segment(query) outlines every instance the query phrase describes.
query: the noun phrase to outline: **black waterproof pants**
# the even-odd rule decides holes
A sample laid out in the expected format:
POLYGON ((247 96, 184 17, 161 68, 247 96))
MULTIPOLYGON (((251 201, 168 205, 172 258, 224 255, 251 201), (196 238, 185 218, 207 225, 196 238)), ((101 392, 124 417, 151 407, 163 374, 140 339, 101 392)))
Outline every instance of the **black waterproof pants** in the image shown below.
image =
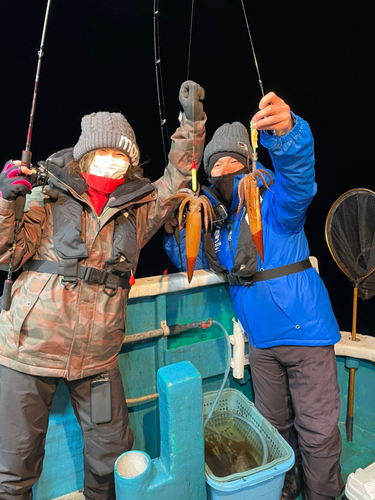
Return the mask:
POLYGON ((40 377, 24 374, 0 365, 0 500, 32 500, 32 487, 37 481, 41 473, 44 454, 45 440, 52 400, 60 380, 64 381, 69 391, 73 408, 82 431, 84 443, 84 495, 87 500, 115 500, 113 467, 116 460, 120 454, 131 449, 133 442, 133 435, 130 429, 127 409, 121 377, 118 367, 107 372, 111 380, 112 396, 112 421, 106 424, 92 424, 90 413, 90 381, 98 376, 72 381, 50 377, 40 377))
POLYGON ((253 349, 249 347, 249 359, 255 395, 255 405, 262 414, 280 433, 292 447, 296 449, 296 435, 301 456, 297 450, 297 461, 301 459, 306 487, 305 496, 306 500, 328 500, 340 495, 344 487, 341 476, 340 457, 342 445, 338 425, 340 409, 340 398, 337 377, 337 365, 333 346, 319 347, 289 346, 278 346, 265 349, 253 349))

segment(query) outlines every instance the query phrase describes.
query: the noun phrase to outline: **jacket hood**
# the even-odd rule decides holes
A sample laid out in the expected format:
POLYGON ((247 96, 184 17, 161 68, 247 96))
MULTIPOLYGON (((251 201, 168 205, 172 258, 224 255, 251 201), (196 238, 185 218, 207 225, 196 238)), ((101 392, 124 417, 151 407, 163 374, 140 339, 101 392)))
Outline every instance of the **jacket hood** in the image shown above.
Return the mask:
MULTIPOLYGON (((80 196, 88 191, 88 185, 86 181, 82 176, 71 174, 68 169, 68 164, 74 160, 73 155, 73 148, 67 148, 57 152, 52 155, 44 162, 40 162, 43 166, 48 167, 48 171, 59 181, 66 185, 80 196)), ((123 203, 131 199, 138 198, 150 193, 154 190, 154 186, 149 179, 142 177, 124 182, 111 194, 111 200, 110 205, 113 206, 123 203)), ((143 176, 143 169, 138 169, 139 176, 143 176)), ((50 182, 55 185, 54 179, 50 177, 50 182)))

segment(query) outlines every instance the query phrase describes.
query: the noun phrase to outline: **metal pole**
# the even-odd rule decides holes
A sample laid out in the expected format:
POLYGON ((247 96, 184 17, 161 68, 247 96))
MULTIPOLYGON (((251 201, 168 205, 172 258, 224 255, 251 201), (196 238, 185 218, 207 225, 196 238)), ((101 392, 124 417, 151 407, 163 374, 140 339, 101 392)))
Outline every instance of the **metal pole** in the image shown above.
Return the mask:
POLYGON ((149 340, 160 337, 165 337, 175 335, 187 330, 200 328, 204 329, 210 327, 212 324, 212 319, 209 318, 208 320, 196 321, 186 324, 181 325, 177 324, 169 326, 168 327, 165 321, 161 322, 161 328, 142 332, 126 336, 122 344, 132 344, 140 341, 149 340))
MULTIPOLYGON (((350 443, 353 439, 353 433, 354 411, 354 403, 355 381, 355 368, 349 368, 349 383, 348 406, 348 412, 346 422, 346 427, 347 439, 350 443)), ((353 294, 353 307, 352 330, 352 341, 356 341, 357 314, 358 292, 358 287, 354 285, 353 294)))

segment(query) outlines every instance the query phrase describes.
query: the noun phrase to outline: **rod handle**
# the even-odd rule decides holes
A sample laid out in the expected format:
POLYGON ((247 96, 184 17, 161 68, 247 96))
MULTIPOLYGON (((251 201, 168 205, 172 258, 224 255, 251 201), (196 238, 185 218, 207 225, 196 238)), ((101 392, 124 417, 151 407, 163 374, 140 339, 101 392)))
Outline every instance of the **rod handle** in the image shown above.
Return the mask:
POLYGON ((24 195, 20 195, 16 198, 15 203, 15 216, 16 220, 20 220, 22 218, 26 201, 26 196, 24 195))
POLYGON ((1 309, 5 310, 9 310, 10 306, 11 298, 11 293, 13 281, 8 279, 4 281, 3 294, 1 298, 1 309))

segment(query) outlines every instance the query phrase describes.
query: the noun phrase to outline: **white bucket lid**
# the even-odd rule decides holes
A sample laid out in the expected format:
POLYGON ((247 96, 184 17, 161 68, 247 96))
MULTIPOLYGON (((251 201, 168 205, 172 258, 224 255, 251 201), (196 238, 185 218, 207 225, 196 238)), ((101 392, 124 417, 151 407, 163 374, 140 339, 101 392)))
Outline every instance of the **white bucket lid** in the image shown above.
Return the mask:
POLYGON ((375 462, 370 465, 364 469, 361 468, 357 469, 355 473, 351 473, 348 478, 345 490, 345 494, 349 500, 375 500, 375 462))

